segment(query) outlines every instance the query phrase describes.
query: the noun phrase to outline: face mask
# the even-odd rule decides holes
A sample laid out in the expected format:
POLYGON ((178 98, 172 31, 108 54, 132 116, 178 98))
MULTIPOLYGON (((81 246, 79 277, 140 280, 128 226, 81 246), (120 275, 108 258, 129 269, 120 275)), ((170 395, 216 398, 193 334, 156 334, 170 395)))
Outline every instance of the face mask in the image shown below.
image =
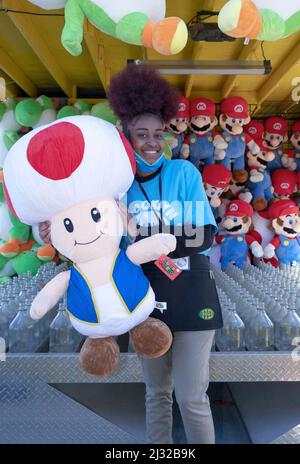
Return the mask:
POLYGON ((165 158, 164 153, 154 162, 156 163, 151 164, 144 160, 140 155, 135 152, 135 157, 138 169, 140 172, 145 173, 153 172, 160 168, 162 165, 165 158))

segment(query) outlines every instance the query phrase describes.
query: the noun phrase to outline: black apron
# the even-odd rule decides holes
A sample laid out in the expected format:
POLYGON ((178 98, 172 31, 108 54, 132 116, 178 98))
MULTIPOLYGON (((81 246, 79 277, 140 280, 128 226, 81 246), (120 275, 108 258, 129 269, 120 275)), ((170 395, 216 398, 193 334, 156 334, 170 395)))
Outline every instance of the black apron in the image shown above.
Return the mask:
POLYGON ((173 332, 180 331, 193 331, 214 330, 222 327, 223 325, 221 310, 213 274, 209 267, 209 258, 204 255, 198 254, 190 257, 190 270, 184 270, 173 282, 162 272, 155 266, 153 262, 144 264, 142 267, 145 274, 149 280, 155 294, 157 307, 150 316, 159 319, 166 323, 173 332))

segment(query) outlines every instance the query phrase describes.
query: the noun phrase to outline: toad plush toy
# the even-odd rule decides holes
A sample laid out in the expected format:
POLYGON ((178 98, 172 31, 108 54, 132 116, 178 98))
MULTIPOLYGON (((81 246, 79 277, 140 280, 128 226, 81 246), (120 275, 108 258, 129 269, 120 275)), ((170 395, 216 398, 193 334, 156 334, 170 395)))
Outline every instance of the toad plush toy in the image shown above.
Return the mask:
POLYGON ((219 122, 223 131, 221 135, 228 146, 227 147, 224 154, 216 150, 216 159, 222 160, 221 164, 225 165, 228 169, 232 169, 234 179, 238 182, 245 182, 248 177, 247 171, 245 169, 245 161, 244 157, 246 148, 254 155, 260 151, 259 147, 248 133, 244 133, 243 127, 250 123, 249 106, 245 98, 234 96, 223 100, 220 105, 221 113, 219 117, 219 122))
POLYGON ((252 206, 241 200, 233 200, 227 205, 226 209, 225 216, 222 222, 222 226, 225 232, 223 235, 216 235, 216 242, 221 245, 221 266, 222 270, 226 270, 230 263, 235 264, 238 268, 242 268, 247 261, 249 251, 257 258, 261 258, 263 255, 263 250, 257 239, 260 239, 259 234, 252 232, 250 234, 250 228, 252 224, 253 210, 252 206))
POLYGON ((276 255, 280 265, 291 265, 294 263, 300 263, 300 226, 299 207, 291 200, 278 200, 271 205, 268 211, 269 216, 272 222, 272 227, 276 235, 264 249, 264 256, 269 259, 274 257, 276 255))
POLYGON ((67 271, 60 273, 43 288, 32 302, 31 315, 32 319, 41 319, 67 293, 67 307, 72 325, 79 332, 87 337, 80 354, 80 366, 88 373, 101 376, 111 375, 117 367, 119 358, 119 348, 113 337, 130 331, 133 346, 140 355, 151 358, 160 356, 168 350, 172 341, 171 332, 163 322, 148 317, 154 308, 154 294, 139 265, 157 258, 174 250, 176 246, 176 237, 168 234, 157 234, 129 246, 125 252, 119 246, 124 230, 121 211, 117 200, 126 193, 134 179, 135 163, 133 151, 127 140, 112 124, 92 116, 75 116, 60 120, 32 131, 17 142, 9 153, 4 166, 4 182, 7 201, 12 212, 21 220, 30 225, 50 221, 52 244, 59 252, 73 262, 73 266, 67 271))

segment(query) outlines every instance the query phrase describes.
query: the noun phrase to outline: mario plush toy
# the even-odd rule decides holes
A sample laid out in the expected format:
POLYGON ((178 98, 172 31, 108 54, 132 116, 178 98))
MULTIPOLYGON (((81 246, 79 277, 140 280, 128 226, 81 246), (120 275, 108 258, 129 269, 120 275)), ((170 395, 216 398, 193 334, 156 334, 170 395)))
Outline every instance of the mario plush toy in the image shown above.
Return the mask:
POLYGON ((299 207, 291 200, 279 200, 271 205, 268 212, 269 216, 272 221, 272 226, 276 235, 264 249, 264 256, 267 258, 272 258, 276 255, 280 265, 291 265, 295 262, 300 263, 300 226, 299 207))
POLYGON ((166 137, 166 140, 169 146, 172 151, 172 159, 176 159, 180 158, 181 151, 184 139, 184 134, 188 128, 190 117, 190 103, 188 99, 181 95, 179 104, 178 111, 176 118, 172 119, 166 127, 168 136, 170 137, 166 137))
POLYGON ((270 163, 274 158, 274 152, 269 151, 264 140, 256 141, 260 148, 260 152, 258 154, 254 154, 248 151, 246 155, 249 169, 249 176, 248 187, 253 196, 252 204, 255 211, 259 211, 264 210, 267 206, 269 201, 273 198, 271 178, 267 170, 268 163, 270 163))
POLYGON ((267 144, 269 150, 273 151, 275 156, 272 162, 270 162, 268 166, 268 170, 272 172, 276 169, 280 169, 282 167, 288 167, 283 165, 282 160, 282 156, 284 153, 282 146, 283 143, 287 142, 288 138, 287 132, 288 130, 288 124, 286 120, 281 117, 276 116, 268 118, 265 122, 265 128, 264 137, 263 137, 267 144))
POLYGON ((232 162, 233 178, 238 182, 245 182, 248 177, 247 171, 245 169, 245 161, 244 157, 246 146, 251 153, 256 154, 261 150, 250 135, 243 132, 243 126, 249 124, 250 120, 248 103, 244 98, 235 96, 236 97, 229 97, 221 102, 221 113, 219 119, 220 126, 223 130, 222 135, 228 146, 225 151, 225 155, 216 150, 216 159, 220 159, 222 164, 231 170, 231 164, 232 162))
POLYGON ((224 215, 225 210, 223 201, 220 197, 224 191, 228 190, 231 178, 231 173, 226 167, 222 165, 217 165, 215 164, 206 166, 203 171, 202 177, 206 194, 208 198, 215 218, 217 223, 221 222, 221 220, 224 215))
POLYGON ((221 245, 221 269, 225 271, 231 262, 241 269, 246 262, 248 255, 250 249, 254 257, 261 258, 263 255, 263 249, 257 240, 260 239, 259 234, 249 233, 250 227, 252 223, 253 209, 251 205, 241 200, 233 200, 227 205, 224 220, 223 218, 222 225, 226 234, 216 236, 216 242, 221 245))
POLYGON ((264 123, 258 120, 251 120, 251 122, 245 126, 245 132, 256 142, 263 140, 264 128, 264 123))
POLYGON ((293 147, 293 149, 288 151, 288 154, 284 154, 282 158, 282 164, 289 169, 293 171, 300 171, 300 120, 297 120, 292 126, 292 134, 290 138, 290 141, 293 147))
POLYGON ((275 199, 279 199, 283 200, 290 199, 291 195, 297 191, 297 176, 295 172, 290 171, 287 169, 278 169, 280 170, 275 170, 272 174, 273 195, 275 199))
POLYGON ((209 99, 200 97, 195 99, 191 102, 190 112, 191 114, 190 127, 192 133, 185 139, 182 152, 183 158, 187 159, 188 158, 197 168, 201 162, 206 166, 214 163, 214 153, 216 148, 225 155, 224 149, 227 147, 227 144, 221 136, 212 129, 219 123, 216 116, 216 108, 214 103, 209 99))

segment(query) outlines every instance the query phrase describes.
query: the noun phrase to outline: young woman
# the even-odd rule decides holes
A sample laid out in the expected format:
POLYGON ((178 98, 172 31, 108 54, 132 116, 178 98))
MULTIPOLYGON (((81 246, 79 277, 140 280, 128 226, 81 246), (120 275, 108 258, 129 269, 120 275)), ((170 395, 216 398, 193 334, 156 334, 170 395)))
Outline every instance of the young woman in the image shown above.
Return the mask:
POLYGON ((172 397, 173 389, 181 412, 188 443, 214 443, 214 429, 207 391, 209 380, 209 357, 215 329, 222 327, 222 318, 213 275, 209 268, 209 260, 206 255, 212 244, 217 228, 204 190, 200 173, 190 162, 182 160, 165 160, 164 155, 164 142, 163 133, 165 124, 177 114, 178 96, 175 90, 151 68, 130 65, 112 80, 109 93, 110 104, 121 122, 125 134, 135 150, 137 169, 136 179, 128 193, 127 202, 129 211, 136 219, 140 238, 159 232, 170 232, 176 236, 177 242, 176 250, 168 256, 183 270, 175 280, 171 280, 152 262, 142 267, 155 293, 157 303, 152 316, 163 320, 172 330, 174 337, 173 345, 167 354, 160 358, 151 360, 141 359, 146 386, 146 419, 148 440, 152 443, 172 444, 172 397))

